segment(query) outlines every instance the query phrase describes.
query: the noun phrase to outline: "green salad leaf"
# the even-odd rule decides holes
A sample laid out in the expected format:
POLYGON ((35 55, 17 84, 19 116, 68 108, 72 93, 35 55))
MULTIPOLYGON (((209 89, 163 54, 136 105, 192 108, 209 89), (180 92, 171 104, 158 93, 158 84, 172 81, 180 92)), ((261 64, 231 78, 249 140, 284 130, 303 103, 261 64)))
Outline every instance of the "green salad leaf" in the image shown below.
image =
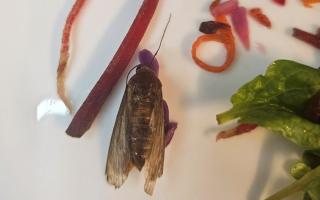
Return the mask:
POLYGON ((291 167, 290 172, 291 176, 293 176, 296 180, 297 178, 297 180, 301 178, 307 173, 310 171, 311 171, 311 169, 307 164, 302 161, 296 163, 292 166, 291 167))
POLYGON ((297 181, 295 182, 266 199, 267 200, 279 200, 289 196, 294 193, 299 192, 304 192, 304 200, 320 200, 320 162, 319 164, 320 158, 320 150, 306 150, 303 154, 302 161, 297 162, 290 168, 290 173, 297 181))
POLYGON ((285 198, 289 196, 294 193, 305 191, 305 199, 320 200, 320 166, 319 166, 314 169, 308 172, 301 178, 295 182, 288 186, 271 196, 266 199, 267 200, 280 200, 285 198))
POLYGON ((246 123, 257 124, 283 136, 289 140, 304 148, 311 149, 320 148, 320 125, 312 122, 302 117, 303 112, 310 98, 320 90, 320 70, 293 61, 285 60, 277 60, 268 67, 265 75, 260 75, 244 85, 231 97, 232 108, 225 112, 217 115, 217 121, 220 124, 236 119, 241 123, 246 123))

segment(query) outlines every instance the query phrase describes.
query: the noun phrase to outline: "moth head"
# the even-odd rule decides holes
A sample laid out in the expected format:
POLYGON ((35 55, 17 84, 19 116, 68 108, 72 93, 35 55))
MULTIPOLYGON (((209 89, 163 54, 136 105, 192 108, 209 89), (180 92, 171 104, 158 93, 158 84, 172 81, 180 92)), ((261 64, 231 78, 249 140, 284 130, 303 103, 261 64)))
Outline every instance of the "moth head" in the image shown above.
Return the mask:
POLYGON ((136 66, 136 73, 140 71, 141 70, 149 70, 153 71, 152 67, 148 65, 144 64, 140 64, 136 66))

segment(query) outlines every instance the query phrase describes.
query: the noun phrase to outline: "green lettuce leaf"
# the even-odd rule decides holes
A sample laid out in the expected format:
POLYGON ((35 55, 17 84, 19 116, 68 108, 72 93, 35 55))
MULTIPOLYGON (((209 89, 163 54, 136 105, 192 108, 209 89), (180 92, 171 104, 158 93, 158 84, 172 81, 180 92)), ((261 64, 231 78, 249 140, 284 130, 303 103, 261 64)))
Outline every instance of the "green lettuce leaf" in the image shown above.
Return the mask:
POLYGON ((305 192, 305 199, 320 200, 320 166, 319 166, 314 169, 306 173, 303 177, 271 196, 265 199, 268 200, 280 200, 290 196, 291 195, 298 192, 305 192))
POLYGON ((292 184, 281 190, 267 199, 268 200, 276 200, 284 198, 289 196, 297 192, 304 192, 304 200, 320 200, 320 150, 318 149, 316 150, 307 150, 303 152, 302 160, 294 164, 290 169, 290 173, 294 178, 298 180, 292 184))
POLYGON ((220 124, 236 119, 241 123, 250 123, 257 124, 281 135, 300 146, 310 149, 320 148, 320 125, 314 123, 302 117, 303 110, 304 110, 308 101, 314 94, 320 90, 320 70, 292 61, 286 60, 278 60, 271 64, 264 75, 260 75, 244 85, 231 97, 232 108, 225 112, 217 115, 217 121, 220 124))

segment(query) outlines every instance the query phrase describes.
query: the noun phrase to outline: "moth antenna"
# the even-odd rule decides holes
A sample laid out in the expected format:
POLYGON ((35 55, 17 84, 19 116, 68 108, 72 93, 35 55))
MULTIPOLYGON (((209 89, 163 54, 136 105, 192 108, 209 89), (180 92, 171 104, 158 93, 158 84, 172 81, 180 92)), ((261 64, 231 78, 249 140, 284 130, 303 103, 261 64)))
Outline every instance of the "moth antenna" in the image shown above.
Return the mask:
POLYGON ((152 65, 153 62, 160 49, 166 33, 168 27, 171 20, 171 18, 172 14, 170 12, 169 18, 166 25, 162 35, 161 38, 158 48, 153 56, 152 60, 151 61, 150 65, 152 65))
MULTIPOLYGON (((171 20, 172 15, 170 12, 169 18, 166 24, 165 28, 161 37, 161 38, 158 48, 154 54, 152 59, 150 63, 151 66, 152 64, 154 61, 154 60, 160 49, 165 36, 165 34, 167 30, 169 24, 171 20)), ((138 67, 138 65, 130 69, 126 77, 126 84, 128 84, 128 82, 129 76, 132 71, 138 67)))
POLYGON ((128 84, 128 81, 130 73, 140 65, 138 65, 130 69, 128 73, 127 72, 126 80, 126 84, 128 84))

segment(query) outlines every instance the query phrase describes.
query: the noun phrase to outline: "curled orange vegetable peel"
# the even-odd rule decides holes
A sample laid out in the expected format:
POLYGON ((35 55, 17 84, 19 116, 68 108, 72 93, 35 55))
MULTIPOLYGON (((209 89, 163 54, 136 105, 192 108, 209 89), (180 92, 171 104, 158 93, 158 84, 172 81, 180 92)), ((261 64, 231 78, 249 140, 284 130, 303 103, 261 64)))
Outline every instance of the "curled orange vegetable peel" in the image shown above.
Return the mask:
MULTIPOLYGON (((192 57, 196 64, 202 68, 208 71, 216 73, 221 72, 227 69, 232 63, 234 59, 235 55, 235 44, 234 37, 230 28, 224 28, 226 29, 221 29, 216 32, 217 33, 204 35, 199 36, 193 44, 192 47, 192 57), (203 42, 209 42, 212 41, 218 42, 223 44, 227 51, 226 59, 224 63, 220 66, 209 65, 200 59, 197 54, 197 51, 200 46, 203 42)), ((220 16, 215 19, 220 22, 227 23, 226 17, 224 16, 220 16)))
POLYGON ((303 3, 305 7, 312 7, 312 4, 319 3, 320 3, 320 0, 302 0, 303 3))

